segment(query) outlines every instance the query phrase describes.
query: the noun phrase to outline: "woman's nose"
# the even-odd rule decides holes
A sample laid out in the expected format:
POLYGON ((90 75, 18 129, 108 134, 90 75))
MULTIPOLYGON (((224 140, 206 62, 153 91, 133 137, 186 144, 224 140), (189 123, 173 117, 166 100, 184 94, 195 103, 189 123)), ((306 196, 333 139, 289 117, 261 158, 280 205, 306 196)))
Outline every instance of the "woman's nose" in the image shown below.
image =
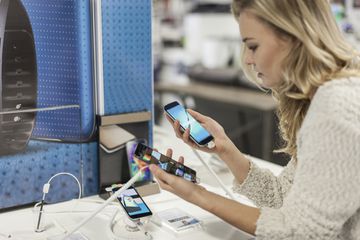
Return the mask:
POLYGON ((248 65, 255 65, 254 59, 249 55, 251 54, 247 54, 245 58, 245 63, 248 65))

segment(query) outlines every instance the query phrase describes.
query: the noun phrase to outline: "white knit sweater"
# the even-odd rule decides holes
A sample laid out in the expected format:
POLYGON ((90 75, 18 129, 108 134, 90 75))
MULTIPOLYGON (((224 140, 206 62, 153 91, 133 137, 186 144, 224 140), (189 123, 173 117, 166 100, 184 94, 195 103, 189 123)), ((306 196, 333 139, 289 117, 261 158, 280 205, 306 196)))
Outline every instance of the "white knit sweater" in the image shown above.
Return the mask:
POLYGON ((252 162, 248 176, 242 184, 234 181, 234 190, 249 197, 260 208, 261 213, 257 223, 256 234, 258 240, 267 239, 296 239, 300 240, 313 239, 319 240, 326 239, 360 239, 360 78, 350 78, 332 80, 320 87, 313 98, 306 116, 297 137, 297 151, 298 161, 291 160, 278 177, 274 176, 270 171, 261 169, 252 162))

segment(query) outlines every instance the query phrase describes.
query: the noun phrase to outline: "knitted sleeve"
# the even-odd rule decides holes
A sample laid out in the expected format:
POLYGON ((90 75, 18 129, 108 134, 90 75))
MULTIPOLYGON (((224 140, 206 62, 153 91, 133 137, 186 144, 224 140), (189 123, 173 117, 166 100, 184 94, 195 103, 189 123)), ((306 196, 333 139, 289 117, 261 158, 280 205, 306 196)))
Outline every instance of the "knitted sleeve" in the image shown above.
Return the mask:
POLYGON ((261 169, 254 163, 250 160, 250 169, 247 177, 241 185, 235 178, 233 184, 233 191, 241 194, 247 196, 251 200, 259 207, 266 207, 277 208, 281 207, 283 203, 283 199, 291 185, 295 166, 295 160, 291 160, 284 169, 279 176, 275 176, 273 173, 266 169, 261 169))
POLYGON ((360 168, 360 97, 357 97, 358 91, 354 91, 349 88, 345 93, 338 96, 337 91, 331 91, 325 90, 320 93, 321 99, 315 99, 310 108, 298 136, 298 160, 293 184, 283 202, 283 206, 278 209, 263 207, 257 223, 256 235, 258 240, 277 239, 315 239, 319 240, 326 239, 338 239, 340 235, 349 237, 353 231, 347 229, 360 206, 360 176, 359 172, 360 168))

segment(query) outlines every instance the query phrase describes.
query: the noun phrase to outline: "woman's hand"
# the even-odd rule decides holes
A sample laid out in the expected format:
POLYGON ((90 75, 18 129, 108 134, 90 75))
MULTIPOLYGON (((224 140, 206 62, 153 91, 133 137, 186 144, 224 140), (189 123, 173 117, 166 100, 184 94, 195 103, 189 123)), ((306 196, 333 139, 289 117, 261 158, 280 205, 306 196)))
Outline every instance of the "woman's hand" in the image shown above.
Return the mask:
MULTIPOLYGON (((223 219, 234 226, 254 235, 256 228, 256 223, 260 214, 260 210, 256 208, 250 207, 208 191, 204 188, 180 177, 167 173, 157 166, 151 163, 150 169, 157 180, 161 188, 173 193, 187 201, 196 205, 207 211, 208 211, 223 219)), ((172 150, 168 148, 166 155, 171 158, 172 156, 172 150)), ((177 162, 184 163, 184 158, 181 156, 177 162)))
MULTIPOLYGON (((187 201, 195 204, 199 199, 201 191, 206 191, 204 188, 191 182, 186 180, 181 177, 170 174, 164 171, 159 167, 151 163, 150 169, 153 174, 157 180, 161 188, 170 192, 171 192, 187 201)), ((172 159, 172 150, 168 148, 166 155, 172 159)), ((183 164, 185 159, 181 156, 178 161, 183 164)))
POLYGON ((184 131, 181 130, 180 124, 178 120, 174 121, 167 115, 165 114, 166 117, 173 127, 177 137, 181 139, 187 144, 192 147, 206 152, 212 152, 220 154, 228 150, 226 149, 233 145, 231 141, 227 136, 222 126, 211 118, 201 114, 193 110, 187 109, 188 113, 204 127, 214 138, 215 148, 200 147, 190 139, 190 129, 188 128, 184 131))
POLYGON ((246 179, 250 168, 250 161, 245 157, 228 137, 225 132, 221 125, 211 118, 203 115, 193 110, 188 109, 188 113, 204 127, 214 138, 215 148, 200 147, 190 139, 190 129, 188 128, 182 133, 179 121, 172 121, 172 119, 166 115, 167 119, 171 123, 173 127, 177 137, 181 139, 187 144, 192 147, 206 152, 218 154, 221 159, 225 162, 237 180, 241 183, 246 179))

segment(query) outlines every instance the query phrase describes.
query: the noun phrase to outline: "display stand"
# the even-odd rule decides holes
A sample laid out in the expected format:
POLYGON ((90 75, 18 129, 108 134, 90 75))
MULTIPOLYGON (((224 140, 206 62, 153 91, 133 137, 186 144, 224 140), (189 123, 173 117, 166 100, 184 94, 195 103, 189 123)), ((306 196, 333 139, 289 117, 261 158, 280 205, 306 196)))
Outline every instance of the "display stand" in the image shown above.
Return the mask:
MULTIPOLYGON (((151 112, 135 112, 137 113, 117 114, 118 115, 103 116, 99 117, 99 137, 99 182, 100 196, 105 199, 109 197, 109 196, 105 189, 114 184, 121 184, 127 182, 131 177, 130 175, 128 159, 126 151, 126 143, 135 139, 143 139, 150 143, 149 129, 151 118, 151 112), (113 130, 109 131, 109 126, 113 130)), ((158 193, 159 189, 158 185, 150 181, 148 182, 138 183, 135 185, 141 196, 143 196, 158 193)))

